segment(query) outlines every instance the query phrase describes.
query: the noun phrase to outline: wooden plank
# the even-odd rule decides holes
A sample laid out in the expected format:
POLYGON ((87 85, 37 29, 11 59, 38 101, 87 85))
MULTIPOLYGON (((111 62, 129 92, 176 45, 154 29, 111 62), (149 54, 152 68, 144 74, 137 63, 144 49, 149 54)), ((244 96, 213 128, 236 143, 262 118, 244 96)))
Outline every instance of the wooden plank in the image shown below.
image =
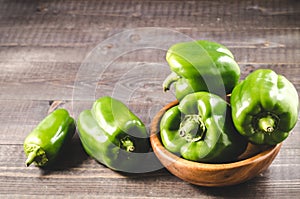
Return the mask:
POLYGON ((26 62, 13 64, 15 63, 0 63, 1 67, 1 76, 0 80, 1 84, 1 99, 30 99, 35 100, 44 99, 51 100, 60 99, 64 99, 66 95, 65 93, 70 96, 72 92, 74 79, 75 79, 77 68, 79 66, 69 63, 58 64, 36 63, 34 64, 26 62))
MULTIPOLYGON (((28 100, 81 100, 93 99, 102 95, 110 95, 115 94, 124 95, 135 94, 137 99, 144 101, 155 96, 162 99, 169 97, 171 93, 166 94, 162 93, 161 84, 170 71, 169 67, 165 61, 158 63, 132 62, 124 62, 121 60, 110 65, 104 70, 101 65, 97 66, 86 65, 81 69, 79 64, 68 63, 34 62, 0 62, 0 80, 1 84, 0 91, 0 99, 5 100, 17 100, 21 99, 28 100), (142 70, 144 75, 139 75, 142 70)), ((278 51, 268 51, 262 51, 253 49, 257 52, 257 56, 253 54, 253 59, 268 59, 269 63, 251 62, 247 55, 252 53, 245 52, 244 58, 245 62, 240 64, 242 75, 242 79, 252 71, 259 68, 268 68, 272 69, 278 73, 286 76, 295 86, 299 91, 300 85, 298 74, 300 65, 293 63, 283 63, 271 60, 279 57, 284 61, 287 59, 282 56, 276 56, 278 51)), ((284 53, 288 56, 296 55, 297 50, 291 50, 284 53)), ((147 53, 141 56, 146 57, 147 53)), ((136 59, 142 60, 142 57, 136 59)), ((241 56, 237 53, 237 57, 241 56)))
MULTIPOLYGON (((31 132, 36 125, 46 116, 49 108, 49 101, 37 100, 34 101, 30 100, 0 100, 0 126, 2 127, 0 133, 0 144, 14 144, 21 145, 23 142, 27 134, 31 132)), ((132 98, 127 99, 124 97, 119 96, 121 101, 127 105, 145 124, 149 130, 151 122, 157 112, 166 104, 171 100, 167 97, 162 100, 158 98, 153 98, 148 101, 132 98)), ((85 101, 66 101, 59 107, 66 108, 76 120, 80 112, 86 109, 90 109, 93 103, 93 99, 85 101)), ((287 160, 292 162, 299 161, 298 159, 292 160, 292 155, 295 153, 300 153, 300 151, 298 151, 300 139, 300 123, 294 129, 283 148, 286 148, 291 155, 287 160)))
MULTIPOLYGON (((72 141, 66 148, 62 156, 54 168, 50 169, 58 172, 63 169, 68 176, 73 174, 68 170, 73 169, 75 170, 73 171, 88 170, 91 168, 91 171, 85 171, 90 175, 94 172, 92 168, 97 169, 103 174, 98 175, 106 175, 101 170, 105 169, 106 171, 111 172, 110 170, 105 168, 102 164, 98 165, 96 161, 89 157, 87 155, 81 145, 78 135, 75 135, 72 140, 72 141)), ((275 159, 272 164, 272 170, 275 166, 277 169, 294 168, 286 171, 287 175, 292 172, 300 166, 300 161, 297 157, 299 156, 300 152, 300 147, 296 144, 300 141, 300 136, 296 135, 291 135, 288 139, 283 142, 283 145, 278 155, 275 159)), ((0 146, 1 150, 6 152, 0 154, 0 170, 6 169, 3 167, 12 167, 20 170, 24 168, 24 164, 26 157, 23 150, 23 142, 15 144, 10 143, 6 144, 1 143, 0 146)), ((35 170, 37 176, 43 174, 37 171, 39 170, 33 166, 30 168, 35 170)), ((296 174, 291 176, 291 181, 292 178, 297 180, 300 174, 296 174)), ((298 132, 300 128, 295 128, 292 132, 298 132)), ((97 176, 89 176, 92 178, 97 176)), ((59 178, 56 175, 55 178, 59 178)), ((80 176, 83 178, 85 176, 80 176)), ((108 174, 108 176, 112 174, 108 174)), ((276 174, 273 175, 276 176, 276 174)))
MULTIPOLYGON (((42 119, 46 116, 49 109, 49 101, 29 100, 0 100, 0 109, 2 110, 0 113, 0 124, 1 128, 0 135, 0 144, 22 144, 25 138, 42 119)), ((131 109, 145 124, 149 131, 150 125, 152 120, 155 115, 170 99, 161 100, 158 98, 153 98, 147 101, 142 101, 136 98, 130 99, 122 98, 118 98, 131 109)), ((59 108, 64 108, 68 110, 71 115, 77 120, 77 118, 80 112, 86 109, 90 109, 93 103, 94 99, 90 99, 89 101, 65 101, 59 108)))
MULTIPOLYGON (((35 27, 35 25, 29 25, 28 27, 16 26, 12 26, 8 25, 9 29, 1 26, 0 29, 3 35, 0 39, 0 46, 5 47, 15 47, 13 46, 24 47, 32 46, 41 47, 56 47, 69 48, 73 47, 80 48, 91 48, 93 47, 105 39, 125 30, 142 27, 137 25, 130 27, 108 28, 103 32, 93 30, 91 26, 85 28, 86 32, 82 33, 82 26, 80 29, 64 30, 59 27, 55 27, 51 29, 48 27, 35 27), (28 35, 33 29, 37 34, 30 37, 28 35), (50 31, 53 35, 55 31, 55 36, 49 37, 50 31), (13 34, 20 34, 21 31, 23 34, 19 36, 13 34)), ((192 39, 202 39, 211 40, 223 43, 229 47, 233 46, 245 48, 251 47, 253 48, 260 47, 264 48, 287 47, 294 47, 299 45, 299 28, 294 28, 262 29, 250 27, 243 28, 235 30, 226 30, 225 28, 221 30, 210 28, 205 29, 205 28, 195 26, 189 27, 184 27, 165 25, 160 27, 162 27, 170 29, 170 31, 177 31, 188 36, 192 39)), ((60 19, 63 21, 66 19, 60 19)), ((228 26, 232 26, 229 23, 228 26)), ((38 20, 34 18, 33 20, 38 20)))
POLYGON ((134 174, 128 175, 112 171, 109 169, 89 158, 85 155, 79 145, 70 147, 65 153, 64 158, 58 165, 56 169, 46 170, 42 170, 32 166, 28 168, 24 168, 23 162, 24 156, 22 153, 22 146, 10 146, 0 145, 1 151, 8 151, 7 156, 0 155, 0 177, 6 181, 0 181, 0 193, 5 194, 21 194, 37 196, 42 192, 44 196, 61 194, 68 195, 76 194, 78 196, 89 194, 89 196, 97 196, 101 191, 101 196, 106 197, 122 197, 122 195, 126 197, 183 197, 188 194, 188 198, 198 197, 197 195, 207 195, 215 194, 221 196, 244 196, 249 194, 252 196, 273 196, 284 194, 291 196, 296 195, 299 185, 299 175, 297 171, 300 163, 283 165, 278 162, 274 161, 268 170, 254 179, 244 184, 226 188, 208 188, 193 186, 180 180, 164 170, 159 170, 151 173, 141 174, 134 174), (248 193, 241 190, 253 190, 257 186, 261 187, 254 193, 248 193), (37 183, 40 191, 36 193, 37 183), (170 193, 170 189, 175 190, 170 193), (272 190, 267 192, 265 190, 272 190), (18 161, 15 161, 16 157, 18 161))
POLYGON ((0 54, 0 59, 2 63, 7 62, 12 63, 17 62, 17 64, 23 63, 28 64, 34 62, 42 63, 43 62, 55 63, 57 62, 62 63, 75 64, 80 64, 85 58, 88 54, 97 44, 96 41, 92 47, 88 48, 74 47, 75 48, 69 47, 41 47, 37 46, 31 47, 23 47, 19 46, 11 47, 1 47, 0 54))
MULTIPOLYGON (((299 39, 299 31, 295 30, 282 30, 274 31, 254 30, 245 32, 243 31, 238 31, 234 33, 226 32, 206 32, 204 33, 199 30, 190 28, 179 32, 178 34, 193 39, 204 39, 218 42, 224 44, 233 52, 237 59, 237 61, 242 63, 249 62, 268 63, 272 62, 279 63, 298 63, 300 58, 298 57, 299 52, 296 47, 300 45, 299 39), (285 55, 283 56, 275 56, 276 52, 285 55)), ((46 62, 44 61, 56 62, 81 63, 97 45, 101 44, 105 39, 103 35, 98 39, 94 38, 88 47, 80 47, 75 45, 73 47, 63 47, 59 44, 50 40, 44 41, 40 41, 38 46, 32 43, 28 40, 24 40, 27 46, 13 45, 19 48, 5 47, 6 44, 0 42, 1 49, 0 54, 1 61, 6 62, 46 62), (49 41, 53 47, 48 47, 49 41)), ((132 52, 130 55, 126 55, 125 57, 133 58, 137 61, 159 62, 164 61, 165 51, 169 48, 161 45, 161 49, 153 49, 152 52, 147 54, 147 49, 139 48, 140 52, 132 52), (141 56, 143 52, 148 56, 141 56)), ((160 34, 156 35, 152 35, 155 41, 159 42, 160 34)), ((180 38, 174 38, 174 43, 181 42, 180 38)), ((170 33, 176 31, 176 29, 169 29, 170 33)), ((68 42, 71 46, 73 41, 68 41, 68 42)), ((118 42, 122 46, 122 40, 118 42)), ((143 37, 140 39, 148 39, 143 37)), ((159 44, 154 45, 159 47, 159 44)), ((115 45, 113 49, 117 48, 115 45)), ((126 30, 120 30, 121 32, 126 30)))
POLYGON ((49 101, 41 101, 35 100, 31 101, 15 100, 1 100, 0 106, 1 110, 0 115, 0 121, 1 129, 0 134, 1 144, 22 144, 27 134, 32 131, 35 126, 47 115, 47 111, 49 107, 49 101))
MULTIPOLYGON (((266 19, 271 20, 271 17, 284 17, 294 22, 293 19, 290 19, 286 16, 292 15, 296 18, 299 11, 299 4, 298 4, 291 0, 280 1, 280 0, 268 2, 258 0, 254 1, 231 2, 231 3, 216 1, 192 1, 188 2, 178 1, 151 1, 151 0, 140 2, 135 0, 123 2, 124 1, 103 1, 99 2, 95 0, 87 2, 71 1, 55 2, 42 2, 25 4, 19 1, 10 3, 4 2, 1 10, 4 16, 6 15, 13 14, 13 17, 17 17, 27 15, 28 17, 33 14, 42 16, 49 15, 56 16, 65 15, 65 17, 80 15, 98 17, 96 16, 117 17, 126 17, 130 19, 134 18, 138 19, 144 16, 150 17, 163 16, 170 18, 181 18, 184 16, 197 16, 202 17, 204 20, 217 19, 213 16, 219 16, 222 14, 230 19, 236 19, 230 21, 233 23, 237 21, 245 21, 248 19, 258 24, 260 23, 256 20, 252 20, 260 17, 270 17, 266 19), (236 18, 235 15, 241 15, 246 18, 236 18), (21 8, 26 6, 26 10, 21 8), (213 17, 206 17, 209 15, 213 17)), ((129 19, 123 19, 121 23, 128 20, 129 19)), ((279 22, 282 25, 288 25, 279 22)), ((264 26, 261 23, 260 26, 264 26)))
POLYGON ((234 33, 243 31, 243 35, 249 32, 262 31, 298 31, 299 27, 297 23, 300 18, 297 14, 300 6, 291 1, 274 1, 270 3, 258 1, 244 1, 234 4, 232 3, 208 1, 185 2, 179 1, 146 1, 137 5, 135 1, 128 1, 124 2, 116 1, 102 1, 100 4, 97 0, 83 3, 76 1, 65 1, 57 3, 47 2, 41 2, 37 4, 32 3, 27 5, 21 2, 15 2, 9 5, 3 5, 0 9, 2 20, 0 28, 2 35, 0 38, 0 46, 25 46, 32 45, 36 46, 77 47, 86 47, 94 44, 95 41, 99 41, 125 29, 139 27, 166 27, 185 32, 192 29, 192 37, 198 36, 202 33, 201 37, 205 38, 220 32, 224 32, 231 33, 234 37, 234 33), (29 8, 22 9, 22 5, 29 8))

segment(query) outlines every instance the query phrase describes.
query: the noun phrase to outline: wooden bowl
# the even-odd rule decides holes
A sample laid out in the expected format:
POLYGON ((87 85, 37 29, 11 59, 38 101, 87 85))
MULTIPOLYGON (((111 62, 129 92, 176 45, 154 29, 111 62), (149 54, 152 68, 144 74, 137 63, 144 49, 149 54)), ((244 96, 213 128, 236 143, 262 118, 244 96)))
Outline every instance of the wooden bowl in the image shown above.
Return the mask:
POLYGON ((251 179, 267 169, 270 165, 280 150, 282 144, 279 144, 273 147, 261 147, 249 144, 245 152, 240 156, 236 162, 221 164, 217 164, 201 163, 187 160, 177 156, 163 147, 159 134, 159 124, 162 117, 168 109, 178 104, 178 102, 174 101, 160 110, 154 118, 151 124, 151 132, 150 141, 155 154, 164 166, 174 175, 187 182, 197 185, 211 187, 227 186, 241 183, 251 179))

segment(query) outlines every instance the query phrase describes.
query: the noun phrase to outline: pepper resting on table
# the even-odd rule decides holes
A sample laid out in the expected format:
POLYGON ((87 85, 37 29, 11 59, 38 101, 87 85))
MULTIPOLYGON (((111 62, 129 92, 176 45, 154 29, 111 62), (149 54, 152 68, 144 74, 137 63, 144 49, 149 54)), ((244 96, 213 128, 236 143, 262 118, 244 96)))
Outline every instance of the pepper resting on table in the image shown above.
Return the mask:
POLYGON ((144 154, 149 152, 150 148, 150 143, 148 134, 145 126, 140 119, 129 110, 127 106, 120 101, 108 96, 104 96, 95 101, 91 110, 86 110, 80 113, 77 124, 79 132, 80 139, 87 154, 94 158, 101 163, 114 170, 129 172, 137 172, 147 169, 143 168, 147 156, 144 154))
POLYGON ((250 74, 234 88, 230 99, 232 110, 232 115, 235 126, 240 133, 246 137, 252 142, 256 144, 261 144, 274 145, 281 142, 287 138, 290 132, 296 124, 298 119, 299 103, 299 99, 297 91, 291 82, 290 82, 283 76, 277 74, 273 71, 269 69, 258 69, 250 74))
POLYGON ((160 134, 162 142, 166 149, 188 160, 210 163, 221 163, 234 161, 246 149, 248 141, 236 131, 232 121, 230 107, 223 99, 216 95, 206 92, 198 92, 187 95, 183 98, 178 105, 173 107, 166 111, 160 122, 160 134))
POLYGON ((63 147, 70 141, 74 134, 76 129, 74 120, 69 114, 67 110, 63 109, 57 109, 51 113, 41 121, 33 131, 25 138, 24 143, 24 151, 27 156, 26 165, 28 166, 34 162, 38 166, 42 167, 47 166, 53 163, 60 153, 63 147))
POLYGON ((237 84, 240 77, 240 69, 234 58, 233 54, 224 46, 214 42, 203 40, 188 42, 178 43, 170 47, 167 53, 166 58, 172 72, 165 80, 163 83, 163 87, 164 91, 168 91, 174 82, 176 99, 181 100, 185 95, 200 91, 205 91, 216 94, 222 97, 231 92, 235 85, 237 84))

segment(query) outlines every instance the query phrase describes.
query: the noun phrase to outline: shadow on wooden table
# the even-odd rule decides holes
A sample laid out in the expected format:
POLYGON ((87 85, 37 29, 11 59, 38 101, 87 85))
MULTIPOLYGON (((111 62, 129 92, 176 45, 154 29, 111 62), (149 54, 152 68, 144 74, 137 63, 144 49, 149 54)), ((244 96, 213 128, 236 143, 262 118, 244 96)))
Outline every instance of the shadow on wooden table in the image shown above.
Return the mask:
POLYGON ((68 170, 72 168, 79 167, 87 158, 88 160, 88 156, 84 151, 81 145, 79 138, 77 134, 75 134, 75 135, 71 141, 63 150, 57 159, 54 163, 44 168, 42 168, 42 174, 45 175, 51 174, 51 172, 59 171, 64 170, 68 170))
POLYGON ((252 179, 243 183, 235 185, 222 187, 203 187, 195 185, 190 185, 192 186, 197 190, 198 190, 200 194, 208 195, 212 197, 226 197, 230 198, 240 196, 253 196, 253 198, 255 198, 259 196, 263 196, 265 191, 267 190, 263 189, 268 187, 264 186, 265 181, 259 177, 256 177, 252 179), (259 190, 259 192, 252 193, 254 189, 259 190), (261 188, 256 188, 259 187, 261 188))
POLYGON ((103 168, 107 173, 114 172, 118 175, 129 178, 136 179, 142 176, 148 176, 146 177, 160 175, 161 171, 165 172, 164 168, 156 157, 154 153, 150 157, 147 163, 151 163, 151 165, 147 165, 142 168, 143 163, 137 165, 136 172, 130 172, 116 171, 112 170, 103 164, 94 159, 88 155, 85 151, 77 134, 75 134, 73 138, 69 144, 67 144, 56 161, 52 164, 46 167, 41 167, 41 176, 47 176, 56 173, 61 173, 61 172, 65 173, 71 170, 78 170, 78 168, 81 170, 89 170, 91 167, 96 168, 101 170, 103 168))

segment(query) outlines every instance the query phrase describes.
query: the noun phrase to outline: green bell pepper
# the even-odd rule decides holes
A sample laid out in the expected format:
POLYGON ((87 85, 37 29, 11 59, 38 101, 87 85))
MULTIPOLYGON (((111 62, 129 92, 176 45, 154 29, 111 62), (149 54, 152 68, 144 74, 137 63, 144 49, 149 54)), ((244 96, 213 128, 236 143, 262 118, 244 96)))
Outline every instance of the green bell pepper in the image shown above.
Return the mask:
POLYGON ((234 88, 230 100, 232 108, 232 115, 235 126, 240 133, 248 138, 252 142, 256 144, 261 144, 274 145, 281 142, 287 138, 290 132, 295 125, 298 119, 299 101, 298 94, 292 83, 288 81, 285 77, 277 74, 273 71, 269 69, 258 69, 250 74, 234 88))
POLYGON ((180 100, 187 94, 200 91, 205 91, 213 93, 223 97, 227 94, 231 92, 234 87, 238 82, 240 77, 240 69, 232 54, 225 46, 211 41, 200 40, 191 42, 178 43, 170 47, 167 53, 166 58, 172 72, 165 80, 163 83, 163 87, 164 91, 169 90, 172 84, 175 83, 175 94, 177 99, 180 100))
POLYGON ((52 164, 61 152, 62 148, 71 140, 74 134, 76 129, 74 120, 65 109, 57 109, 51 113, 41 121, 31 133, 25 138, 24 143, 24 151, 27 157, 26 164, 28 166, 34 162, 38 166, 43 167, 52 164))
POLYGON ((247 147, 247 140, 236 131, 232 121, 230 108, 226 101, 217 95, 206 92, 197 92, 185 96, 178 105, 171 108, 164 114, 160 122, 160 133, 162 142, 166 149, 188 160, 210 163, 221 163, 234 161, 247 147))
POLYGON ((80 113, 77 124, 80 139, 87 154, 95 159, 99 162, 114 170, 129 172, 139 172, 144 169, 142 164, 146 157, 145 153, 148 153, 150 149, 150 143, 148 134, 145 126, 139 118, 131 112, 125 104, 111 97, 106 96, 100 98, 95 101, 91 110, 86 110, 80 113))

